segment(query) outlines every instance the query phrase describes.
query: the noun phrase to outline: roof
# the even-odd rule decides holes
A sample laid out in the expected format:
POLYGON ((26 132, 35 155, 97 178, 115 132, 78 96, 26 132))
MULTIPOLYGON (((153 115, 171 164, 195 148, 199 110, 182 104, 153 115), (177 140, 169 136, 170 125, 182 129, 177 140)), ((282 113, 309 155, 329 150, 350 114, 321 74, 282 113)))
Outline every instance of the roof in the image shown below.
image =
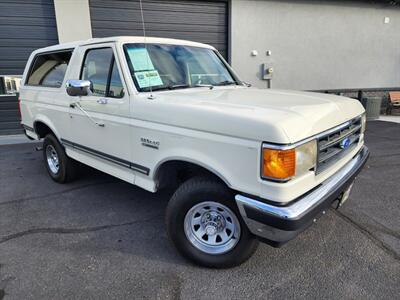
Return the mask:
POLYGON ((75 48, 79 46, 97 44, 109 42, 126 43, 154 43, 159 44, 182 45, 198 47, 207 48, 215 50, 215 48, 209 45, 201 43, 190 41, 184 40, 163 38, 153 37, 133 36, 114 36, 116 37, 94 38, 82 41, 78 41, 58 44, 35 50, 39 52, 55 51, 64 49, 75 48))

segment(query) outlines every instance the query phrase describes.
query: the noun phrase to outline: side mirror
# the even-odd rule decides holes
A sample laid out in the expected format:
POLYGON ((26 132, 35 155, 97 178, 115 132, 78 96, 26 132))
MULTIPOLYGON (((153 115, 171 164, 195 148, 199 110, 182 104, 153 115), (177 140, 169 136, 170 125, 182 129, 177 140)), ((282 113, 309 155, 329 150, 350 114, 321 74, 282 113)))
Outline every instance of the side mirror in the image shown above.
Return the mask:
POLYGON ((68 95, 73 96, 86 96, 91 94, 92 93, 91 89, 92 83, 88 80, 68 80, 66 83, 66 90, 68 95))

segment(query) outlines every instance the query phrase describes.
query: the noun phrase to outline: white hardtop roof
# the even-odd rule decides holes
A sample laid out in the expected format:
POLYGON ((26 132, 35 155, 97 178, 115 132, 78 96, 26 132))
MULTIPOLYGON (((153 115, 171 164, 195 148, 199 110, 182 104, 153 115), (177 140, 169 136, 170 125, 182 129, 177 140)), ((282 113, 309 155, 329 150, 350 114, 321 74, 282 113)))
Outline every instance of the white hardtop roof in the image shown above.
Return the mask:
POLYGON ((80 41, 65 43, 58 44, 39 49, 35 51, 41 52, 56 51, 58 50, 75 48, 79 46, 86 45, 97 44, 109 42, 130 43, 150 43, 161 44, 182 45, 198 47, 207 48, 215 50, 215 48, 209 45, 190 41, 184 40, 163 38, 153 37, 133 36, 114 36, 116 37, 94 38, 83 41, 80 41))

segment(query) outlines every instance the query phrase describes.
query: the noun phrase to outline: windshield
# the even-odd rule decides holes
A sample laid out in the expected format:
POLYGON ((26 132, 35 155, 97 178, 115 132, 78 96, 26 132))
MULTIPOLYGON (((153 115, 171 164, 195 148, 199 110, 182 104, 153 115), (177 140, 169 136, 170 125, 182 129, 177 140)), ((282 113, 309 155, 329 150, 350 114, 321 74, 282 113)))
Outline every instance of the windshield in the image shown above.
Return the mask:
POLYGON ((229 85, 235 85, 237 82, 217 53, 211 49, 180 45, 154 44, 125 44, 124 50, 132 77, 138 91, 145 92, 150 91, 207 86, 211 88, 214 86, 229 85))

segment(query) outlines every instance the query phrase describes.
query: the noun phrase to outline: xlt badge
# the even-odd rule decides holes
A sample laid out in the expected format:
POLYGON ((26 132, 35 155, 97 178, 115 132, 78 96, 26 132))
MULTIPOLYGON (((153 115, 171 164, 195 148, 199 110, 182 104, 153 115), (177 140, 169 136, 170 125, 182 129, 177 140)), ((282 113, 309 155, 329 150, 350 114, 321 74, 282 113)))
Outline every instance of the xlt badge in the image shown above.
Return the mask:
POLYGON ((143 138, 143 137, 139 140, 141 140, 141 144, 144 146, 149 147, 155 149, 159 149, 160 143, 159 141, 152 140, 147 138, 143 138))

